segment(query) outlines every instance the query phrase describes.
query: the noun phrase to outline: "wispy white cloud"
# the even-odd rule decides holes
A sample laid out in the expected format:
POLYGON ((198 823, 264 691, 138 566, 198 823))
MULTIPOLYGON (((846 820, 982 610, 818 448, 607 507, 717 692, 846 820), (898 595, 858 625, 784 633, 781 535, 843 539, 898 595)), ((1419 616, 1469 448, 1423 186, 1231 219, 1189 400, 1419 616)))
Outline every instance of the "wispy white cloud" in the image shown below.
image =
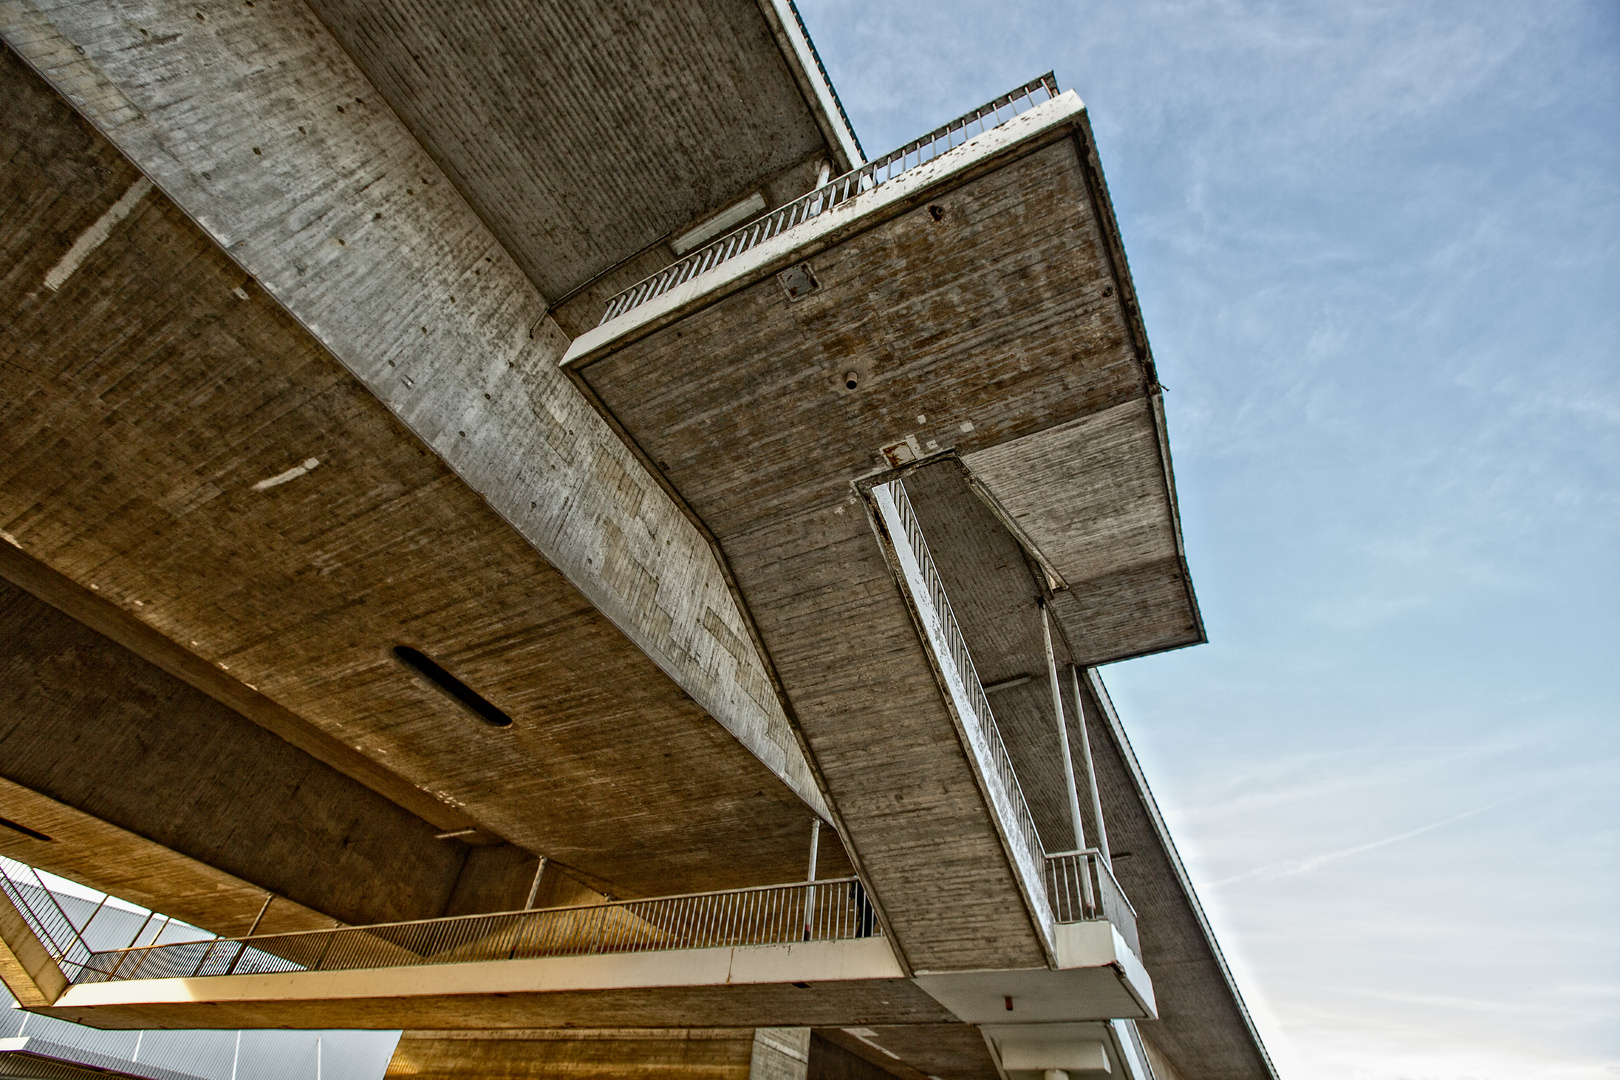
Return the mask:
POLYGON ((1501 805, 1509 800, 1503 799, 1399 834, 1302 859, 1278 861, 1220 880, 1201 885, 1201 889, 1212 890, 1253 878, 1271 879, 1308 873, 1337 860, 1397 843, 1473 817, 1501 805))
POLYGON ((869 149, 885 150, 1049 67, 1087 101, 1167 395, 1187 549, 1212 645, 1117 665, 1109 683, 1196 880, 1211 882, 1207 906, 1289 1080, 1596 1078, 1620 1055, 1612 1018, 1620 945, 1602 898, 1620 891, 1620 673, 1611 656, 1620 628, 1620 368, 1620 156, 1620 16, 1611 0, 1278 3, 1273 0, 1145 0, 1141 3, 799 0, 869 149))

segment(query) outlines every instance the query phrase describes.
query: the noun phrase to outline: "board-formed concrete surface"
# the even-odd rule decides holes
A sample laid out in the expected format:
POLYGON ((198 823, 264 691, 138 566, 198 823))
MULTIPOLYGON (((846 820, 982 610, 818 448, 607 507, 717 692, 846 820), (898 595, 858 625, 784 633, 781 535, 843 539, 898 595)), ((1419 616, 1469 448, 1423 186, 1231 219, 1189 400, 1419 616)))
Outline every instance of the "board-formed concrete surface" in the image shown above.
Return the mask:
MULTIPOLYGON (((153 326, 142 347, 185 351, 187 338, 230 339, 246 352, 264 351, 273 337, 224 313, 233 306, 181 299, 186 292, 222 301, 228 293, 264 323, 263 303, 273 296, 312 339, 293 351, 346 366, 352 380, 386 405, 407 433, 379 444, 427 447, 449 465, 412 500, 379 510, 375 501, 337 529, 367 529, 380 517, 429 519, 424 533, 415 532, 416 520, 395 529, 410 567, 396 585, 413 588, 451 564, 474 573, 480 628, 511 625, 511 571, 544 579, 558 568, 581 600, 569 617, 588 623, 592 607, 607 613, 601 636, 590 640, 610 652, 633 640, 679 688, 699 703, 689 714, 703 719, 705 709, 775 775, 759 791, 790 791, 818 811, 838 816, 839 807, 824 805, 812 761, 807 761, 770 693, 744 621, 726 598, 724 573, 701 554, 704 539, 684 527, 652 481, 580 404, 543 373, 568 336, 590 324, 590 308, 622 282, 636 279, 666 257, 667 233, 691 224, 691 207, 634 207, 634 214, 664 213, 665 236, 635 251, 600 277, 571 285, 574 296, 534 287, 541 274, 555 273, 557 282, 573 281, 642 238, 622 232, 596 252, 562 244, 554 266, 537 231, 520 240, 515 233, 533 222, 494 222, 493 210, 521 167, 523 147, 504 146, 488 160, 445 142, 460 136, 444 113, 446 98, 418 103, 424 111, 413 116, 406 96, 433 92, 435 79, 456 93, 479 88, 478 74, 453 56, 429 56, 433 77, 384 68, 404 64, 410 43, 425 41, 436 50, 467 49, 469 42, 434 3, 397 2, 382 9, 389 26, 334 0, 313 16, 302 5, 263 0, 254 5, 141 2, 112 10, 80 0, 0 3, 0 31, 141 168, 135 173, 115 153, 88 164, 98 185, 90 198, 62 207, 66 216, 40 248, 52 256, 36 263, 10 262, 52 292, 67 292, 78 299, 51 316, 63 339, 89 341, 83 318, 86 276, 123 242, 125 253, 148 258, 161 252, 150 233, 133 246, 120 238, 158 203, 173 235, 183 234, 179 216, 190 217, 241 272, 235 277, 195 254, 179 269, 155 256, 145 275, 170 287, 164 301, 144 301, 153 326), (692 581, 700 603, 672 604, 671 594, 692 581), (545 465, 543 484, 524 468, 538 460, 545 465), (522 537, 514 557, 503 544, 514 533, 522 537), (399 40, 359 42, 367 34, 399 40), (454 545, 456 559, 434 550, 454 545), (659 551, 658 540, 673 540, 670 551, 659 551)), ((1179 536, 1165 533, 1174 508, 1163 422, 1126 277, 1116 277, 1125 330, 1148 377, 1149 394, 1069 422, 991 447, 971 463, 996 486, 1007 521, 1056 565, 1061 576, 1099 584, 1092 594, 1060 589, 1053 603, 1062 624, 1059 647, 1084 663, 1132 653, 1117 646, 1128 638, 1137 652, 1200 639, 1202 632, 1179 556, 1179 536), (1044 487, 1078 460, 1090 477, 1121 459, 1129 465, 1119 490, 1152 492, 1158 471, 1171 502, 1123 515, 1111 511, 1104 482, 1057 506, 1042 499, 1044 487), (1096 544, 1063 544, 1092 520, 1119 543, 1098 563, 1096 544), (1136 598, 1136 607, 1110 602, 1121 595, 1136 598), (1047 468, 1022 468, 1019 455, 1047 468), (996 453, 1016 447, 1009 462, 996 453), (1167 535, 1176 549, 1164 555, 1167 535)), ((384 725, 351 744, 343 724, 319 723, 319 694, 309 694, 295 711, 283 703, 307 668, 327 661, 318 646, 354 650, 353 637, 376 628, 353 613, 354 600, 305 610, 342 622, 341 632, 312 645, 306 629, 268 598, 298 575, 248 582, 240 591, 216 593, 209 602, 220 610, 258 588, 253 615, 265 620, 258 637, 246 633, 222 650, 214 642, 202 647, 176 619, 177 596, 149 586, 169 574, 189 587, 216 574, 171 552, 143 573, 131 572, 162 543, 123 553, 116 542, 56 566, 81 594, 71 602, 44 597, 64 611, 82 611, 94 585, 98 602, 124 618, 125 636, 111 635, 135 654, 427 822, 445 828, 470 824, 478 829, 459 841, 491 845, 467 852, 468 863, 514 849, 500 844, 501 835, 439 788, 421 782, 424 772, 389 761, 390 738, 407 738, 410 732, 384 725), (142 627, 168 644, 165 650, 132 645, 142 627), (173 651, 192 647, 210 678, 173 651), (283 641, 293 646, 291 656, 274 657, 283 641), (245 672, 239 658, 273 677, 245 672)), ((1164 959, 1163 1019, 1148 1023, 1189 1079, 1266 1076, 1270 1071, 1140 777, 1116 755, 1098 751, 1106 811, 1118 830, 1119 876, 1143 913, 1145 952, 1164 959)), ((130 858, 151 859, 177 876, 161 885, 201 912, 195 921, 219 930, 250 921, 262 894, 256 886, 24 787, 0 786, 22 816, 57 833, 51 857, 93 885, 105 883, 109 860, 86 859, 88 849, 127 851, 130 858), (212 887, 225 899, 216 904, 196 904, 194 891, 212 887)), ((308 516, 318 502, 306 493, 329 474, 334 458, 313 459, 286 445, 275 468, 242 479, 272 498, 296 493, 292 522, 260 518, 248 527, 277 545, 307 544, 331 527, 308 516)), ((47 506, 59 519, 43 528, 48 547, 62 541, 64 519, 101 524, 108 507, 106 486, 128 480, 117 460, 102 473, 103 491, 81 476, 79 486, 32 489, 30 514, 47 506)), ((226 504, 233 494, 186 481, 143 494, 132 520, 141 526, 169 517, 204 520, 212 503, 226 504)), ((743 188, 757 185, 772 206, 788 198, 817 166, 816 152, 790 161, 726 161, 743 188)), ((121 397, 106 412, 87 411, 98 423, 116 425, 142 409, 140 377, 127 370, 105 384, 121 397)), ((360 395, 344 406, 322 405, 324 419, 300 418, 300 434, 344 430, 350 418, 371 416, 360 395)), ((785 866, 802 860, 802 839, 788 844, 791 817, 802 827, 803 811, 792 795, 775 799, 784 810, 779 861, 785 866)), ((567 177, 543 177, 520 194, 531 209, 567 194, 567 177)), ((46 451, 59 448, 70 454, 96 442, 93 433, 75 432, 54 447, 31 447, 31 462, 60 467, 46 451)), ((30 519, 5 537, 41 560, 39 520, 30 519)), ((656 193, 655 167, 617 178, 641 190, 619 206, 656 193)), ((1050 766, 1033 733, 1039 718, 1026 709, 1026 758, 1050 766)), ((925 1025, 919 1028, 865 1028, 854 1044, 870 1049, 872 1031, 973 1030, 962 1025, 925 1025)), ((498 32, 505 6, 494 0, 477 5, 477 15, 498 32)), ((320 913, 280 899, 271 910, 296 919, 320 919, 320 913)), ((247 404, 245 428, 279 407, 273 399, 247 404)), ((39 854, 41 843, 0 830, 0 849, 10 845, 39 854)), ((938 1034, 911 1040, 906 1059, 922 1063, 922 1046, 942 1047, 938 1034)), ((110 350, 80 354, 75 372, 93 372, 110 350)), ((487 671, 498 666, 485 649, 470 648, 463 657, 487 671)), ((368 668, 343 660, 325 686, 368 668)), ((196 535, 188 523, 166 537, 181 546, 196 535)), ((599 219, 591 226, 605 236, 627 223, 599 219)), ((567 33, 554 23, 543 30, 553 43, 566 44, 567 33)), ((569 640, 577 621, 555 627, 552 641, 569 640)), ((317 565, 321 575, 342 574, 354 563, 317 565)), ((345 394, 342 376, 327 381, 334 401, 345 394)), ((696 23, 723 10, 717 1, 703 6, 696 23)), ((782 3, 760 4, 757 12, 782 17, 782 3)), ((932 438, 919 426, 905 433, 920 443, 932 438)), ((805 61, 790 73, 805 91, 805 61)), ((414 689, 442 708, 429 687, 418 683, 414 689)), ((349 449, 353 459, 363 457, 375 443, 349 449)), ((152 457, 160 474, 176 458, 152 457)), ((1114 719, 1115 746, 1130 754, 1114 719)), ((1098 682, 1086 703, 1107 699, 1098 682)), ((398 552, 366 553, 373 565, 398 552)), ((501 44, 483 44, 489 55, 501 60, 501 44)), ((827 136, 825 109, 811 115, 827 136)), ((593 45, 623 59, 614 42, 593 45)), ((1106 740, 1108 733, 1092 728, 1094 748, 1106 740)), ((931 439, 973 454, 970 444, 931 439)), ((663 832, 662 839, 685 843, 693 838, 663 832)), ((227 380, 246 369, 238 364, 224 369, 227 380)), ((605 198, 597 208, 611 215, 614 199, 605 198)), ((710 211, 730 199, 705 197, 710 211)), ((1123 252, 1112 251, 1113 265, 1123 268, 1123 252)), ((714 89, 700 82, 688 86, 700 94, 714 89)), ((126 877, 121 884, 138 888, 138 875, 126 877)), ((285 607, 308 603, 289 594, 285 607)), ((680 867, 696 880, 702 868, 680 867)), ((494 900, 461 897, 475 906, 494 900)), ((957 1080, 941 1066, 934 1075, 957 1080)), ((482 88, 501 90, 499 78, 482 88)), ((62 161, 58 176, 73 167, 62 161)), ((769 61, 756 52, 751 63, 769 61)))
MULTIPOLYGON (((1071 590, 1118 612, 1169 606, 1171 619, 1118 618, 1110 641, 1090 630, 1081 642, 1112 657, 1196 641, 1202 635, 1184 572, 1120 583, 1118 569, 1180 564, 1179 531, 1154 428, 1078 480, 1096 416, 1155 416, 1148 403, 1157 391, 1128 291, 1082 105, 1071 93, 1050 101, 635 308, 576 340, 564 362, 717 540, 806 737, 900 948, 915 970, 1032 966, 1042 947, 1000 836, 936 683, 934 671, 854 484, 906 458, 999 456, 976 481, 995 499, 1006 476, 1033 483, 1043 499, 1087 519, 1078 539, 1047 554, 1071 590), (811 265, 818 288, 791 298, 774 275, 780 264, 811 265), (971 945, 956 930, 973 926, 971 945)), ((1007 485, 1014 511, 1025 488, 1007 485)))
MULTIPOLYGON (((320 738, 306 741, 284 726, 272 730, 425 820, 435 803, 454 813, 433 825, 478 824, 481 843, 503 838, 534 855, 545 854, 616 896, 645 895, 794 880, 802 874, 812 810, 785 776, 809 779, 785 721, 778 775, 667 676, 157 191, 150 191, 56 291, 40 284, 80 237, 141 175, 8 51, 0 60, 6 91, 3 162, 6 327, 0 497, 8 565, 36 560, 61 587, 118 610, 217 674, 197 687, 261 722, 301 718, 320 738), (396 643, 423 649, 516 718, 510 729, 483 725, 391 657, 396 643), (273 487, 264 482, 310 459, 320 464, 273 487), (269 718, 253 706, 261 697, 281 710, 269 718), (219 694, 228 680, 243 694, 219 694)), ((712 645, 701 664, 711 677, 731 679, 757 664, 722 591, 697 631, 712 645)), ((606 524, 585 559, 657 613, 664 593, 692 600, 673 578, 662 589, 637 577, 629 540, 606 524)), ((226 827, 220 843, 228 870, 281 893, 297 875, 292 865, 253 872, 247 861, 275 858, 226 827)), ((157 788, 158 767, 90 744, 85 773, 157 788)), ((583 444, 598 497, 627 512, 636 490, 629 473, 583 444)), ((435 859, 461 861, 459 842, 433 842, 424 824, 435 859)), ((829 876, 848 869, 831 835, 824 855, 829 876)), ((756 714, 776 702, 761 674, 753 688, 756 714)), ((334 918, 375 921, 335 901, 334 918)), ((650 542, 645 519, 621 518, 650 542)), ((139 820, 113 823, 152 836, 139 820)), ((206 770, 218 763, 202 754, 191 767, 206 770)), ((246 801, 221 813, 251 813, 246 801)))
POLYGON ((480 1031, 405 1031, 385 1075, 423 1080, 535 1080, 562 1075, 624 1078, 628 1080, 749 1080, 755 1032, 748 1028, 680 1029, 627 1029, 480 1031))
MULTIPOLYGON (((554 367, 567 339, 547 316, 545 299, 314 14, 300 4, 148 3, 134 20, 93 2, 14 2, 0 9, 0 35, 227 253, 243 275, 217 269, 219 296, 241 286, 257 306, 260 286, 394 416, 384 444, 425 458, 416 466, 446 476, 430 458, 442 459, 489 523, 478 534, 520 535, 546 562, 521 578, 597 610, 818 813, 828 814, 812 772, 771 688, 709 546, 554 367)), ((251 484, 321 456, 308 437, 251 484)), ((613 636, 581 648, 602 656, 613 636)), ((98 214, 127 190, 127 184, 99 205, 98 214)), ((273 497, 297 499, 295 485, 273 497)))

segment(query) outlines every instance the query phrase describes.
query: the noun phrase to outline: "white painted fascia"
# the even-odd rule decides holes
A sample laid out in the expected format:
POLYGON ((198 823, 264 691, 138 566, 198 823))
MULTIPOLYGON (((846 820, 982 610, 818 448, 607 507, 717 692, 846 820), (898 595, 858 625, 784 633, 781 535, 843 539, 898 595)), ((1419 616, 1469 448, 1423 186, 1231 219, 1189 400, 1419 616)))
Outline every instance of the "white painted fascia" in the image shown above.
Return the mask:
POLYGON ((788 0, 760 0, 760 5, 765 11, 781 44, 785 44, 784 57, 795 69, 795 76, 802 89, 808 90, 809 103, 824 133, 831 136, 836 148, 852 169, 865 161, 821 72, 812 51, 811 44, 800 27, 788 0))
POLYGON ((900 979, 905 977, 886 938, 875 937, 840 941, 490 961, 343 971, 274 973, 89 983, 72 986, 55 1004, 60 1010, 159 1004, 277 1002, 405 998, 429 996, 513 994, 900 979))
POLYGON ((671 322, 682 315, 778 268, 829 246, 884 219, 885 212, 915 199, 918 194, 1059 128, 1076 123, 1086 108, 1072 89, 970 139, 935 158, 834 207, 685 282, 574 339, 561 361, 563 367, 580 366, 671 322))
POLYGON ((1059 969, 1112 966, 1118 970, 1127 989, 1150 1016, 1156 1016, 1156 1003, 1151 979, 1140 959, 1111 923, 1104 920, 1091 920, 1082 922, 1055 924, 1056 950, 1059 969))

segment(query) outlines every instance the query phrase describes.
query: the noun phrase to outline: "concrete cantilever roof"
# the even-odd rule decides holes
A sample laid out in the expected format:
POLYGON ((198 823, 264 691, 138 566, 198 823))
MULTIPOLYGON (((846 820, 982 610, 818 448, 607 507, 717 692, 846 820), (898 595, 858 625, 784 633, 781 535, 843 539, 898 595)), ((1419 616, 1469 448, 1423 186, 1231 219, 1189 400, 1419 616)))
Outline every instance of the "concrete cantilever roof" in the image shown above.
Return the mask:
MULTIPOLYGON (((564 359, 726 546, 744 591, 761 573, 751 537, 777 510, 760 493, 782 502, 833 497, 816 489, 823 460, 863 441, 868 457, 881 445, 882 421, 897 438, 917 421, 916 437, 963 448, 958 468, 945 457, 927 458, 906 475, 927 494, 917 497, 925 537, 941 538, 975 518, 984 519, 934 552, 972 647, 992 682, 1029 672, 1040 653, 1024 639, 1038 625, 1033 600, 1042 593, 1018 552, 1020 542, 1069 584, 1052 598, 1064 658, 1085 666, 1203 639, 1182 555, 1156 382, 1133 385, 1109 296, 1129 279, 1069 268, 1047 247, 1029 253, 992 231, 998 221, 1013 235, 1046 217, 1028 207, 1060 184, 1055 166, 1035 173, 1046 131, 1077 122, 1082 106, 1070 96, 1044 105, 900 178, 838 206, 581 335, 564 359), (821 291, 794 302, 772 291, 769 275, 804 260, 815 270, 821 291), (1017 319, 1006 318, 996 290, 970 278, 980 272, 1045 298, 1017 319), (843 370, 868 354, 881 357, 858 381, 873 387, 868 405, 853 392, 837 403, 843 370), (904 281, 883 280, 857 253, 862 244, 908 266, 904 281), (1083 366, 1122 380, 1113 397, 1095 398, 1094 382, 1065 383, 1083 366), (1019 183, 984 179, 1027 140, 1019 183), (999 518, 967 493, 961 474, 989 487, 1004 512, 999 518), (1028 355, 1063 348, 1065 362, 1031 375, 1028 355), (1032 385, 1048 395, 1021 414, 1003 404, 1032 385), (707 386, 718 405, 701 409, 690 402, 694 382, 707 386), (985 566, 999 559, 1023 587, 1011 589, 985 566), (951 251, 976 229, 975 260, 951 251), (1020 626, 974 627, 984 614, 1020 626), (1023 614, 985 610, 1014 599, 1023 614), (941 181, 955 169, 968 175, 951 187, 941 181), (980 328, 1000 318, 999 337, 980 328), (990 645, 1017 647, 1004 658, 990 645)), ((1116 720, 1094 736, 1108 781, 1104 812, 1126 840, 1119 877, 1143 916, 1144 960, 1156 975, 1162 963, 1172 982, 1160 1020, 1145 1023, 1190 1079, 1269 1076, 1269 1064, 1116 720)), ((1041 676, 1024 690, 1040 713, 1033 724, 1009 708, 1009 738, 1050 730, 1050 704, 1041 676)), ((1067 819, 1055 804, 1035 806, 1050 850, 1066 846, 1067 819)), ((1044 740, 1015 749, 1021 770, 1056 762, 1044 740)), ((792 647, 754 597, 745 597, 763 624, 767 648, 792 647)), ((1037 802, 1061 789, 1054 777, 1024 777, 1037 802)), ((797 526, 820 539, 829 532, 825 515, 797 526)), ((846 481, 862 470, 859 453, 839 459, 846 481)), ((1117 242, 1110 214, 1102 210, 1103 232, 1117 242)), ((1141 330, 1132 304, 1125 321, 1141 330)))
MULTIPOLYGON (((376 658, 349 651, 371 631, 357 595, 309 603, 341 571, 407 590, 431 576, 447 600, 395 624, 440 633, 459 670, 509 679, 511 617, 560 616, 525 624, 517 659, 545 663, 569 656, 635 668, 636 700, 599 681, 581 690, 581 730, 598 707, 626 722, 648 707, 769 791, 761 844, 780 865, 798 862, 806 806, 830 814, 813 766, 782 712, 704 541, 554 368, 580 309, 665 256, 658 241, 757 183, 773 202, 838 147, 799 49, 782 47, 783 5, 697 4, 674 44, 705 19, 738 20, 759 63, 787 65, 767 80, 793 134, 778 157, 723 161, 712 188, 648 208, 662 165, 654 162, 593 207, 652 218, 644 232, 616 219, 551 220, 558 242, 502 214, 505 193, 534 212, 587 194, 565 175, 530 182, 522 139, 534 99, 503 119, 506 142, 486 159, 456 141, 465 118, 431 95, 453 86, 485 116, 503 108, 455 54, 468 46, 447 7, 402 2, 366 11, 334 0, 292 5, 151 0, 138 26, 95 0, 21 0, 0 9, 0 34, 107 139, 79 159, 51 161, 53 175, 92 186, 57 205, 48 238, 8 270, 43 278, 71 239, 146 179, 156 183, 135 243, 103 247, 68 284, 48 322, 77 347, 82 386, 40 377, 26 409, 55 408, 62 439, 28 448, 52 483, 13 492, 17 546, 174 644, 192 641, 185 621, 204 608, 209 629, 193 658, 231 671, 250 703, 262 688, 315 724, 349 715, 337 688, 362 695, 384 684, 376 658), (184 408, 199 409, 219 386, 238 391, 236 418, 247 452, 188 444, 184 424, 119 464, 155 466, 146 474, 102 468, 91 423, 175 419, 161 364, 92 385, 107 358, 144 362, 175 343, 174 328, 202 351, 175 370, 184 408), (262 577, 246 582, 215 572, 232 559, 225 516, 241 480, 281 473, 317 435, 337 448, 308 482, 271 495, 302 512, 243 518, 245 534, 274 552, 262 577), (117 308, 145 329, 99 349, 83 311, 117 308), (341 516, 315 519, 301 491, 330 480, 342 464, 341 516), (125 510, 129 535, 164 536, 151 548, 109 542, 104 523, 125 510), (72 293, 121 257, 109 294, 72 293), (324 643, 300 624, 320 619, 341 627, 324 643), (607 239, 598 251, 579 244, 581 221, 607 239), (477 588, 452 599, 458 568, 477 588), (378 522, 397 542, 366 546, 378 522), (333 535, 347 544, 340 559, 321 546, 333 535), (284 428, 259 444, 260 421, 284 428), (459 616, 479 633, 453 631, 459 616)), ((546 837, 517 835, 523 801, 485 785, 455 747, 464 734, 423 731, 420 688, 394 692, 354 746, 374 759, 354 774, 397 771, 437 826, 472 821, 538 849, 546 837), (473 801, 436 781, 440 767, 469 782, 473 801)), ((1243 1049, 1216 951, 1182 881, 1163 867, 1126 886, 1141 907, 1161 891, 1170 914, 1157 946, 1176 968, 1161 996, 1214 994, 1226 1032, 1206 1042, 1167 1012, 1162 1040, 1192 1063, 1208 1050, 1212 1077, 1242 1075, 1263 1051, 1243 1049)), ((725 89, 701 81, 657 102, 672 110, 725 89)), ((252 882, 243 881, 228 919, 253 917, 252 882)), ((680 7, 650 5, 643 31, 658 32, 680 7)), ((180 701, 185 687, 143 673, 141 685, 180 701)), ((693 838, 644 814, 672 851, 693 838)), ((493 25, 521 8, 488 1, 474 10, 493 25)), ((520 765, 482 774, 529 779, 520 765)), ((594 108, 623 90, 609 80, 594 108)), ((620 74, 645 70, 620 53, 620 74)), ((703 129, 717 147, 732 133, 703 129)))
MULTIPOLYGON (((7 7, 0 35, 130 159, 498 514, 731 733, 741 740, 819 813, 827 812, 814 778, 769 689, 708 550, 550 363, 567 340, 542 292, 322 22, 301 5, 251 8, 231 3, 150 5, 138 26, 89 1, 7 7)), ((403 13, 400 40, 432 33, 449 14, 426 7, 403 13)), ((792 84, 773 108, 815 119, 814 97, 792 84)), ((608 97, 646 70, 619 54, 608 97)), ((735 13, 741 25, 770 28, 769 9, 746 4, 735 13)), ((762 64, 794 64, 766 33, 762 64)), ((698 85, 680 100, 727 94, 726 87, 698 85)), ((729 133, 711 131, 719 155, 729 133)), ((774 163, 754 161, 756 177, 774 163)))
MULTIPOLYGON (((4 512, 8 560, 40 565, 90 606, 111 605, 124 623, 165 648, 132 655, 91 634, 6 642, 17 672, 60 673, 55 653, 102 659, 131 680, 129 701, 210 712, 193 687, 260 721, 290 722, 282 736, 415 814, 409 845, 445 849, 432 832, 475 825, 530 852, 545 852, 620 896, 716 885, 712 870, 753 885, 799 875, 811 813, 825 810, 813 776, 765 681, 707 547, 555 370, 559 333, 547 323, 528 336, 544 305, 446 183, 411 196, 422 172, 402 169, 394 188, 311 151, 333 186, 313 185, 345 226, 400 218, 379 247, 359 233, 287 236, 289 202, 270 207, 249 178, 217 209, 267 213, 258 233, 230 217, 238 250, 267 254, 258 267, 304 320, 302 327, 165 195, 151 191, 54 292, 40 284, 78 237, 142 180, 140 173, 7 50, 6 99, 8 357, 4 512), (434 654, 520 720, 507 740, 468 721, 391 663, 387 647, 401 640, 434 654), (374 367, 383 402, 322 346, 330 341, 374 367), (321 463, 304 478, 260 490, 257 483, 313 456, 321 463), (391 405, 472 476, 472 486, 425 447, 391 405), (377 273, 391 273, 401 292, 380 300, 377 273), (764 864, 727 847, 751 835, 764 864), (331 272, 323 301, 310 307, 312 280, 331 272), (356 280, 376 306, 356 312, 356 280), (325 761, 318 743, 344 751, 325 761)), ((287 784, 313 804, 281 801, 341 846, 344 832, 294 772, 259 773, 235 750, 176 759, 171 769, 124 769, 122 788, 147 790, 149 810, 173 817, 185 769, 241 768, 242 783, 287 784)), ((232 844, 202 814, 185 827, 195 844, 176 849, 269 889, 249 863, 275 854, 232 844)), ((68 803, 72 744, 46 742, 4 760, 68 803)), ((67 715, 96 697, 116 713, 117 701, 83 668, 67 697, 22 674, 7 686, 67 715)), ((3 28, 41 59, 77 51, 22 17, 3 28)), ((381 168, 432 164, 373 138, 381 168)), ((239 157, 258 163, 274 143, 246 124, 239 157)), ((456 871, 445 864, 435 899, 412 913, 439 914, 456 871)), ((387 118, 331 111, 361 135, 387 118)), ((330 902, 304 878, 295 900, 319 910, 330 902)), ((91 86, 90 111, 123 93, 106 81, 91 86)), ((151 100, 119 115, 133 124, 160 110, 151 100)), ((116 746, 96 743, 94 759, 115 768, 116 746)), ((162 138, 144 146, 174 164, 162 138)), ((207 163, 188 180, 207 190, 207 163)), ((236 903, 209 925, 239 918, 236 903)), ((111 821, 149 835, 138 820, 111 821)))

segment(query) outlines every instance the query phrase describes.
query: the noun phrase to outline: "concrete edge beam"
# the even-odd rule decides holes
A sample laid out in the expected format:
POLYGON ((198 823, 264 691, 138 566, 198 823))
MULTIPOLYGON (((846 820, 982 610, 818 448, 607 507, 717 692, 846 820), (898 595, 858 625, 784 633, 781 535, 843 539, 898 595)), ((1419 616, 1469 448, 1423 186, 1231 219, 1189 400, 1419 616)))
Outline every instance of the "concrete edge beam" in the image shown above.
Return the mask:
POLYGON ((0 890, 0 980, 24 1008, 44 1007, 54 1004, 68 987, 67 979, 44 945, 34 933, 22 913, 4 892, 0 890))
POLYGON ((73 986, 56 1000, 62 1008, 85 1009, 159 1003, 255 1002, 374 999, 456 995, 500 995, 624 989, 643 989, 900 979, 905 978, 886 939, 870 938, 844 941, 509 960, 341 971, 238 975, 93 983, 73 986))
POLYGON ((0 5, 0 37, 115 145, 655 663, 823 818, 831 816, 808 761, 756 654, 726 647, 750 636, 709 544, 557 368, 567 338, 547 316, 547 303, 324 27, 303 4, 256 8, 215 0, 200 4, 147 0, 136 17, 92 0, 8 0, 0 5), (717 618, 729 635, 709 629, 717 618))
POLYGON ((1069 125, 1078 123, 1086 111, 1082 101, 1072 89, 968 140, 933 159, 829 209, 579 336, 570 344, 562 360, 563 367, 580 368, 746 286, 773 271, 843 241, 903 211, 937 185, 955 182, 1029 143, 1069 125))

